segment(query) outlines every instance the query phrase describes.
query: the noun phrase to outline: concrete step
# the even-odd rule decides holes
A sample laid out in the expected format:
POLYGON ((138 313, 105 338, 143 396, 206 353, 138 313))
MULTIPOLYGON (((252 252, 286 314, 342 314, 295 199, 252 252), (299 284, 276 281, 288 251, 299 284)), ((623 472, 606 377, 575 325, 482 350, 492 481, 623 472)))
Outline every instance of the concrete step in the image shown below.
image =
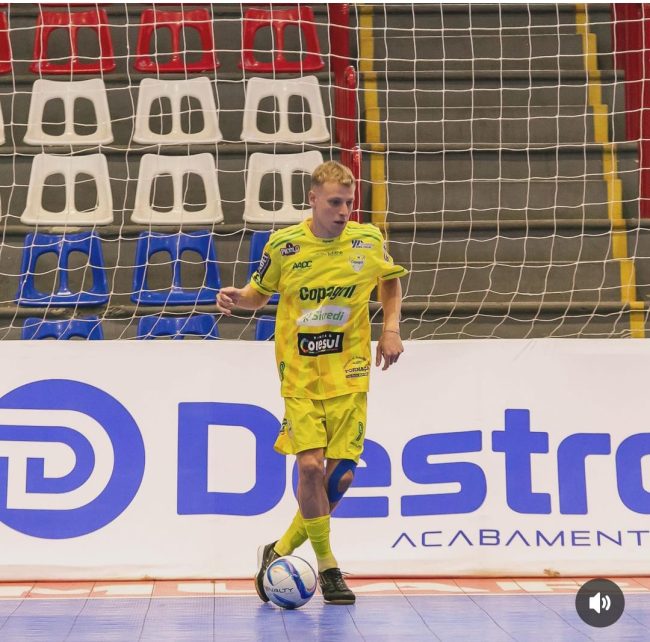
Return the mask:
POLYGON ((374 69, 380 72, 386 70, 410 72, 427 71, 435 69, 464 70, 526 70, 535 71, 584 70, 585 64, 581 36, 568 34, 550 38, 546 35, 479 35, 467 34, 449 35, 417 27, 413 30, 406 30, 390 27, 375 34, 374 42, 374 69))
POLYGON ((433 264, 429 262, 413 264, 410 275, 404 278, 402 283, 405 294, 405 301, 414 302, 484 301, 489 302, 526 302, 548 300, 567 302, 604 301, 620 301, 620 267, 618 261, 569 263, 562 264, 533 263, 455 262, 433 264))
POLYGON ((602 262, 611 260, 611 232, 605 228, 584 231, 577 226, 572 229, 555 230, 551 228, 530 230, 525 228, 500 230, 496 227, 477 229, 471 227, 463 230, 456 227, 448 229, 443 225, 436 229, 418 230, 415 236, 407 231, 390 231, 389 251, 395 262, 401 265, 412 265, 420 267, 429 264, 472 262, 553 264, 557 263, 602 262))
POLYGON ((418 182, 396 181, 392 176, 388 184, 388 219, 393 222, 428 221, 491 221, 555 219, 607 219, 608 202, 606 185, 603 180, 576 179, 572 180, 534 180, 472 179, 460 180, 427 178, 427 168, 424 176, 418 168, 418 182))
POLYGON ((592 111, 579 106, 566 105, 559 110, 554 107, 536 107, 530 108, 503 106, 499 108, 479 107, 468 109, 464 107, 439 109, 426 109, 406 107, 392 107, 383 113, 381 125, 383 140, 392 143, 405 143, 423 140, 447 143, 500 144, 505 146, 513 144, 557 144, 594 142, 594 126, 592 111))

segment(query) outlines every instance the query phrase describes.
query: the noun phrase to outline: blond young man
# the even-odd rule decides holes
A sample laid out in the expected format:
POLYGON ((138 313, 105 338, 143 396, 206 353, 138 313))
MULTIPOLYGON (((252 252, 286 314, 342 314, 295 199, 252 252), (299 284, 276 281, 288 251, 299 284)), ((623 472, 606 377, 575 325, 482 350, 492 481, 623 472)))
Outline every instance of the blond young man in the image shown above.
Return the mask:
POLYGON ((355 596, 345 582, 330 546, 330 515, 350 485, 363 448, 366 422, 366 398, 371 363, 368 301, 377 285, 384 318, 383 332, 378 343, 375 362, 385 370, 396 362, 403 351, 399 328, 402 293, 399 278, 407 273, 407 269, 394 265, 385 250, 383 236, 376 226, 350 221, 356 184, 351 171, 337 162, 325 162, 314 170, 308 199, 313 212, 311 218, 270 235, 257 271, 245 288, 223 287, 217 297, 217 309, 229 316, 235 307, 251 310, 262 308, 276 291, 280 293, 276 319, 275 346, 282 395, 285 400, 285 417, 274 448, 284 454, 296 454, 299 476, 297 497, 299 508, 289 528, 280 539, 258 550, 258 572, 254 582, 260 599, 268 601, 263 586, 264 571, 275 558, 289 554, 309 538, 317 558, 320 585, 325 601, 336 604, 354 604, 355 596))

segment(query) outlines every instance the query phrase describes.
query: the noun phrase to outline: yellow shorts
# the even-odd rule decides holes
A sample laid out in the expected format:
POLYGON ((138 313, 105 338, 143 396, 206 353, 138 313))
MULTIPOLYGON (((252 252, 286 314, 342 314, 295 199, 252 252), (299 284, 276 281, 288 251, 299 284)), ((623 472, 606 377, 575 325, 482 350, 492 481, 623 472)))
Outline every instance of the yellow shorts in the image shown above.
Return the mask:
POLYGON ((358 392, 321 400, 302 398, 285 398, 285 415, 280 432, 274 445, 275 450, 283 454, 294 454, 314 448, 324 448, 326 459, 348 459, 358 462, 363 449, 367 409, 367 392, 358 392))

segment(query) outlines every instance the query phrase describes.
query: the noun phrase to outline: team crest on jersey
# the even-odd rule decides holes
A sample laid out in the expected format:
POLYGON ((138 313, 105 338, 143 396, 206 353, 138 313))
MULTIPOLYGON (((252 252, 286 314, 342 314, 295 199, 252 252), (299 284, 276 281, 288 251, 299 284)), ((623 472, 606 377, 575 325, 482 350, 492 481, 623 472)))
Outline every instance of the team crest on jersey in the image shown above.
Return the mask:
POLYGON ((295 245, 288 241, 285 246, 279 250, 282 256, 289 256, 297 254, 300 250, 300 245, 295 245))
POLYGON ((365 262, 365 257, 362 255, 357 255, 350 258, 350 263, 355 272, 360 272, 364 266, 365 262))
POLYGON ((365 242, 359 239, 354 239, 350 242, 352 243, 352 248, 355 249, 371 249, 373 246, 373 244, 365 242))

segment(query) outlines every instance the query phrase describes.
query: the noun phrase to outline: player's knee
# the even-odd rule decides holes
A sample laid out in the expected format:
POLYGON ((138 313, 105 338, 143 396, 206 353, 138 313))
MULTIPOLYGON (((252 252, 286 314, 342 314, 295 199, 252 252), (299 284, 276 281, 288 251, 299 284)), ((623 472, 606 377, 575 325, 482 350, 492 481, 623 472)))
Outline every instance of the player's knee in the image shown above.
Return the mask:
POLYGON ((324 468, 324 463, 322 459, 315 456, 300 457, 298 463, 299 477, 305 481, 321 481, 323 478, 325 473, 324 468))
POLYGON ((328 500, 333 504, 339 501, 352 483, 354 476, 354 472, 357 465, 354 461, 344 459, 339 461, 336 467, 330 476, 327 483, 327 492, 328 500))

